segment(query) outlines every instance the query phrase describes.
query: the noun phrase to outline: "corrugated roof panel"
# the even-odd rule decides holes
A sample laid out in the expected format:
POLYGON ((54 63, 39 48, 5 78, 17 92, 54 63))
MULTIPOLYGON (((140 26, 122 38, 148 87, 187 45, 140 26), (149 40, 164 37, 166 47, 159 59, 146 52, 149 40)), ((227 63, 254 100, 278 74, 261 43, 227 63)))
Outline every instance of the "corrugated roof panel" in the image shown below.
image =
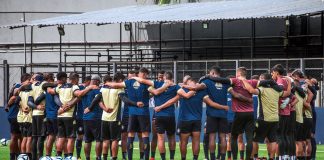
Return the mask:
POLYGON ((224 0, 224 1, 197 3, 188 3, 172 5, 155 5, 129 6, 104 10, 83 13, 83 14, 63 16, 38 20, 25 23, 3 26, 2 27, 40 26, 60 25, 83 24, 107 24, 114 23, 137 22, 169 22, 192 21, 203 21, 207 20, 230 19, 262 18, 275 17, 284 17, 292 15, 298 15, 317 12, 324 11, 324 0, 224 0))

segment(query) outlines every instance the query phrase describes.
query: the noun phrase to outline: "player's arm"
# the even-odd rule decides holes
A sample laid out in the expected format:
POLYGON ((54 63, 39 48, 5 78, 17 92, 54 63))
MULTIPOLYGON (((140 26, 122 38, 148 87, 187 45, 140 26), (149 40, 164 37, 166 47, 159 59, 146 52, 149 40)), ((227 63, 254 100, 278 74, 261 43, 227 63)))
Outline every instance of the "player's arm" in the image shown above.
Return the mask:
POLYGON ((300 87, 295 87, 295 91, 303 98, 307 97, 306 96, 306 95, 302 88, 300 87))
POLYGON ((34 100, 32 96, 29 96, 28 98, 27 105, 31 108, 33 109, 44 110, 44 105, 36 105, 34 102, 34 100))
POLYGON ((179 97, 181 96, 177 95, 176 96, 169 100, 163 104, 159 106, 154 107, 154 110, 157 112, 161 111, 161 110, 166 108, 169 107, 177 102, 179 102, 177 101, 181 98, 179 97))
POLYGON ((246 90, 250 93, 255 95, 259 95, 259 90, 252 87, 246 80, 242 80, 243 83, 246 90))
POLYGON ((217 109, 222 109, 228 111, 228 108, 230 107, 222 105, 217 103, 210 99, 208 95, 204 97, 204 102, 208 105, 217 109))
POLYGON ((52 95, 57 94, 55 90, 55 88, 57 85, 53 83, 45 83, 42 85, 42 89, 45 91, 47 91, 47 93, 52 94, 52 95))
POLYGON ((74 97, 73 99, 68 102, 67 103, 65 107, 64 108, 65 111, 67 111, 71 109, 71 107, 72 109, 74 105, 75 106, 81 99, 78 97, 74 97))
POLYGON ((83 90, 76 89, 74 92, 74 96, 81 98, 82 97, 87 94, 87 93, 93 89, 97 89, 99 87, 95 85, 91 85, 87 87, 83 90))
POLYGON ((214 77, 209 76, 205 77, 215 82, 225 84, 231 85, 232 84, 232 80, 227 78, 219 77, 214 77))
POLYGON ((126 104, 128 105, 137 106, 137 103, 129 99, 125 93, 123 92, 121 93, 119 93, 118 96, 120 99, 121 100, 126 104))
POLYGON ((156 89, 153 87, 149 87, 148 91, 152 94, 156 96, 159 95, 167 90, 167 88, 172 84, 170 83, 164 83, 160 88, 156 89))
POLYGON ((228 91, 232 96, 240 101, 245 102, 252 103, 253 101, 253 99, 251 98, 246 97, 242 95, 241 94, 234 91, 233 88, 229 88, 228 91))
POLYGON ((23 85, 22 85, 18 88, 15 89, 13 93, 14 96, 18 96, 20 92, 21 91, 26 90, 30 88, 30 84, 28 83, 23 85))
POLYGON ((37 105, 41 103, 46 97, 46 93, 44 92, 42 92, 36 99, 34 103, 37 105))
POLYGON ((140 83, 145 84, 149 86, 154 86, 154 82, 150 80, 141 78, 139 77, 133 77, 130 79, 134 79, 140 83))
POLYGON ((311 91, 311 90, 308 89, 307 92, 307 97, 305 102, 307 103, 303 103, 305 104, 303 105, 307 107, 305 108, 311 111, 311 105, 310 104, 312 100, 314 95, 311 91))
POLYGON ((11 107, 12 103, 13 105, 15 101, 17 96, 11 96, 7 104, 8 107, 11 107))
POLYGON ((184 88, 188 88, 186 89, 197 91, 202 90, 207 88, 207 86, 203 83, 198 83, 194 86, 184 85, 181 86, 184 88))
POLYGON ((95 108, 93 107, 97 106, 102 99, 102 93, 98 93, 92 101, 90 105, 89 107, 88 105, 88 107, 84 109, 84 112, 85 114, 90 112, 95 108))
POLYGON ((292 89, 291 81, 287 79, 286 78, 287 84, 287 90, 285 91, 283 91, 283 97, 288 97, 291 93, 291 87, 292 89))
POLYGON ((293 96, 292 94, 292 102, 290 104, 291 106, 295 106, 299 101, 294 94, 293 96))
POLYGON ((107 86, 118 89, 121 89, 126 87, 124 82, 117 83, 115 82, 106 82, 105 85, 109 85, 107 86))
POLYGON ((184 98, 188 99, 195 95, 197 93, 194 91, 185 92, 183 89, 179 89, 177 93, 179 93, 177 94, 184 98))

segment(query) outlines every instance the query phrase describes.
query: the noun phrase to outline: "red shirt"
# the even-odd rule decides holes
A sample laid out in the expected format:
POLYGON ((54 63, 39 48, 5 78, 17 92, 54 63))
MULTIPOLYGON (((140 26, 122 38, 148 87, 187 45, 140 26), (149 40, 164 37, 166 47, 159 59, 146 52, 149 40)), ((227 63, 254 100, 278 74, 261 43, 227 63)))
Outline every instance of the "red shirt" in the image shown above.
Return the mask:
MULTIPOLYGON (((233 97, 232 100, 232 108, 233 112, 253 112, 253 103, 245 102, 243 102, 233 97)), ((234 91, 241 94, 242 95, 248 98, 252 98, 252 94, 251 94, 244 88, 244 84, 243 84, 242 80, 240 80, 236 78, 232 78, 231 81, 233 87, 233 91, 234 91)), ((247 80, 247 81, 251 86, 255 88, 257 87, 258 81, 254 80, 247 80)))
POLYGON ((291 104, 294 100, 295 102, 296 96, 294 95, 292 95, 289 103, 290 109, 290 111, 295 111, 295 106, 292 106, 291 104))
MULTIPOLYGON (((282 77, 281 77, 277 79, 277 84, 283 86, 283 90, 286 91, 287 91, 288 85, 287 79, 286 79, 282 77)), ((291 106, 290 108, 289 102, 286 107, 283 109, 282 109, 279 107, 279 111, 279 115, 284 115, 289 116, 290 114, 291 106)), ((282 103, 285 98, 286 100, 286 97, 284 98, 281 97, 279 100, 279 106, 280 106, 282 103)))

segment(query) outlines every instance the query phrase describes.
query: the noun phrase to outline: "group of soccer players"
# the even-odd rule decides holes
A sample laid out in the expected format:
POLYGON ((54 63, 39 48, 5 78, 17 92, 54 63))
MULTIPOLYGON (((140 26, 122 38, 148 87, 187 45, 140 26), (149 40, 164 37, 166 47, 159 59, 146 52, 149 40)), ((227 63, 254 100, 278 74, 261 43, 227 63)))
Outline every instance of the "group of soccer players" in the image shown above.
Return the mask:
POLYGON ((266 143, 269 159, 309 159, 314 158, 314 142, 314 123, 316 119, 314 108, 318 85, 316 79, 305 78, 305 76, 300 70, 296 70, 286 76, 284 67, 279 64, 272 67, 271 73, 265 73, 250 80, 246 80, 247 70, 243 67, 237 68, 235 76, 221 77, 222 73, 220 68, 216 66, 211 67, 208 75, 204 76, 197 80, 188 75, 183 78, 183 82, 178 84, 174 81, 172 72, 159 72, 157 80, 148 80, 149 72, 145 67, 128 72, 127 79, 122 73, 117 73, 112 77, 108 75, 101 77, 97 75, 86 77, 83 83, 79 84, 79 74, 60 72, 56 74, 48 73, 23 74, 20 83, 15 84, 10 91, 10 98, 7 105, 8 117, 11 127, 10 159, 15 159, 20 153, 27 154, 30 159, 36 160, 43 156, 43 150, 45 141, 45 156, 50 157, 55 142, 56 157, 72 157, 75 147, 77 158, 81 158, 81 148, 84 141, 84 152, 86 159, 90 159, 92 142, 96 141, 95 149, 96 159, 101 160, 107 160, 109 154, 112 160, 121 159, 133 159, 134 140, 137 134, 139 142, 140 157, 134 157, 134 159, 154 159, 156 147, 158 149, 162 160, 166 159, 165 139, 167 138, 169 153, 169 159, 175 159, 176 141, 176 134, 180 137, 179 147, 182 159, 186 159, 188 141, 191 136, 193 160, 198 159, 200 148, 200 136, 202 128, 203 104, 206 103, 206 122, 204 132, 204 145, 205 159, 213 160, 218 159, 225 160, 227 152, 227 159, 237 159, 238 150, 240 150, 240 159, 251 159, 258 158, 258 142, 266 143), (118 157, 119 144, 120 139, 121 143, 122 157, 118 157), (154 107, 152 119, 150 115, 149 105, 154 107), (175 107, 179 106, 179 115, 175 115, 175 107), (216 136, 218 140, 218 154, 216 154, 216 136), (243 142, 243 133, 245 134, 246 146, 243 142), (152 130, 152 140, 150 143, 150 134, 152 130), (257 105, 255 110, 253 104, 257 105))

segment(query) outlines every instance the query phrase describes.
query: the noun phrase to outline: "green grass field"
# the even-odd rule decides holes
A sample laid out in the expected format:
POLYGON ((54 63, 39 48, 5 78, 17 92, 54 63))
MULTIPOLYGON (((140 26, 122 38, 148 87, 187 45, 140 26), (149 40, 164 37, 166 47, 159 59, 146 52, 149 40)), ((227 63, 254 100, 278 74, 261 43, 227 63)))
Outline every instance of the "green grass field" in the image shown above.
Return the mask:
MULTIPOLYGON (((9 147, 7 146, 0 146, 0 160, 8 160, 9 158, 9 147)), ((316 159, 324 159, 324 145, 318 145, 317 148, 317 154, 316 159)), ((259 156, 262 157, 267 157, 267 154, 265 145, 261 144, 260 147, 259 152, 259 156)), ((139 159, 139 154, 138 143, 134 143, 134 153, 133 158, 135 159, 139 159)), ((191 145, 190 143, 188 146, 187 160, 192 158, 191 145)), ((177 151, 176 149, 175 159, 180 159, 180 152, 177 144, 177 151)), ((202 145, 201 144, 200 150, 199 159, 204 159, 204 157, 202 145)), ((92 153, 91 159, 95 159, 95 156, 94 147, 93 145, 91 155, 92 153)), ((160 156, 157 149, 156 158, 156 159, 160 159, 160 156)), ((118 157, 122 157, 121 154, 121 149, 119 149, 119 155, 118 157)), ((85 159, 84 154, 82 151, 82 159, 85 159)), ((167 153, 167 157, 169 157, 168 152, 167 153)), ((53 154, 54 155, 55 155, 54 151, 53 154)), ((75 152, 74 155, 76 154, 75 152)), ((120 159, 122 158, 118 158, 120 159)))

